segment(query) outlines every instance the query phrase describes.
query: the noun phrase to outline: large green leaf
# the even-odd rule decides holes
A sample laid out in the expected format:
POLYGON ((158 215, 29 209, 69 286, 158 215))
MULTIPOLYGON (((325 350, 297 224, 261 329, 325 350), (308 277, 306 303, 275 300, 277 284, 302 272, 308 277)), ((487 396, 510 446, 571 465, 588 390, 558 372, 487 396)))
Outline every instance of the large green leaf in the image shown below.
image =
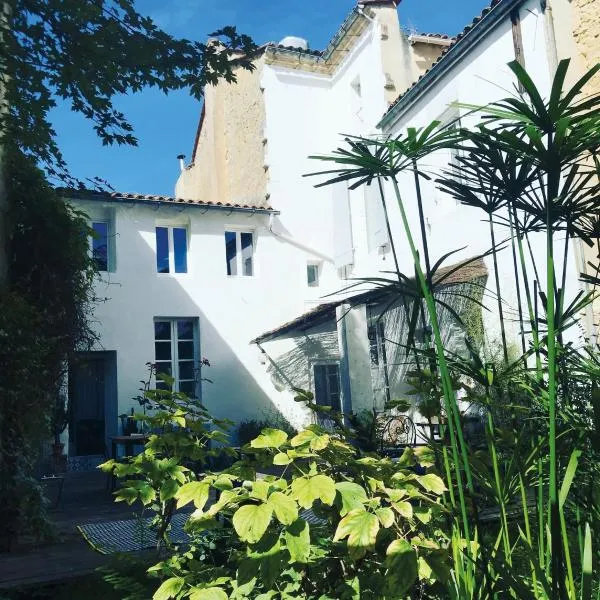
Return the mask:
POLYGON ((245 505, 238 509, 233 516, 232 522, 235 529, 242 540, 252 544, 259 541, 267 529, 273 514, 273 508, 267 504, 261 504, 259 505, 245 505))
POLYGON ((176 496, 177 491, 180 487, 178 482, 173 479, 167 479, 162 485, 160 491, 160 499, 162 503, 176 496))
POLYGON ((331 505, 335 499, 336 491, 334 480, 328 476, 321 474, 311 477, 302 477, 295 479, 292 483, 292 495, 302 507, 307 508, 311 507, 315 500, 319 499, 326 504, 331 505))
POLYGON ((342 505, 340 512, 340 516, 344 516, 351 511, 357 509, 361 509, 367 500, 367 495, 363 487, 353 482, 347 481, 335 483, 335 487, 340 496, 342 505))
POLYGON ((403 517, 410 520, 413 516, 413 508, 409 501, 400 501, 398 502, 393 502, 392 507, 403 517))
POLYGON ((361 558, 369 549, 374 547, 377 534, 380 528, 380 524, 378 518, 373 514, 363 509, 359 509, 349 512, 339 523, 334 537, 334 541, 338 541, 348 537, 348 548, 351 558, 356 559, 361 558))
POLYGON ((257 438, 251 441, 250 445, 254 448, 278 448, 286 442, 288 438, 287 433, 278 429, 266 428, 262 432, 257 438))
POLYGON ((185 581, 182 577, 172 577, 165 580, 156 591, 153 596, 153 600, 168 600, 177 596, 180 591, 184 585, 185 581))
POLYGON ((289 525, 295 521, 298 517, 298 508, 296 502, 289 496, 281 492, 274 492, 268 497, 268 502, 273 508, 277 518, 283 525, 289 525))
POLYGON ((384 528, 389 528, 394 524, 395 518, 394 514, 391 508, 387 507, 383 507, 385 508, 380 508, 375 511, 377 517, 384 528))
POLYGON ((570 458, 560 490, 559 497, 559 505, 562 509, 566 500, 577 469, 578 461, 581 454, 581 450, 574 450, 571 454, 570 458))
POLYGON ((427 490, 437 495, 441 495, 447 489, 443 481, 439 476, 431 473, 425 475, 417 477, 417 481, 427 490))
POLYGON ((311 450, 318 451, 325 449, 328 445, 330 441, 330 437, 328 434, 315 431, 311 429, 305 429, 297 434, 290 442, 292 446, 296 447, 306 445, 308 444, 311 450))
POLYGON ((396 539, 388 547, 386 551, 386 565, 387 569, 386 576, 386 586, 392 598, 400 598, 404 596, 414 584, 418 576, 418 565, 416 552, 406 540, 402 539, 396 539))
POLYGON ((196 508, 200 509, 204 508, 208 500, 210 487, 208 483, 194 481, 185 484, 179 488, 175 496, 177 500, 177 507, 178 509, 193 501, 196 508))
POLYGON ((294 562, 304 563, 308 561, 310 554, 310 533, 309 524, 302 519, 298 519, 292 524, 286 528, 284 536, 286 541, 286 546, 291 556, 291 560, 294 562))
POLYGON ((226 592, 220 588, 216 587, 210 587, 208 588, 193 588, 189 596, 190 600, 228 600, 228 596, 226 592))

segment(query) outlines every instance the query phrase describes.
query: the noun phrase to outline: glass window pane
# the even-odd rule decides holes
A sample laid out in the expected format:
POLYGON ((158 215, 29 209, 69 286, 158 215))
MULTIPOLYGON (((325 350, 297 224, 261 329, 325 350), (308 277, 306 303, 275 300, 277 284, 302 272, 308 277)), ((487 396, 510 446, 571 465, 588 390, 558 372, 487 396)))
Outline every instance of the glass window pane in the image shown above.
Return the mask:
POLYGON ((196 385, 194 381, 188 381, 179 383, 179 391, 185 393, 189 397, 195 398, 196 394, 196 385))
POLYGON ((155 360, 171 360, 171 342, 155 342, 155 360))
POLYGON ((243 276, 253 276, 253 233, 245 233, 241 233, 241 247, 243 270, 243 276))
POLYGON ((156 376, 158 376, 162 374, 171 376, 172 374, 172 367, 171 362, 157 362, 155 363, 156 369, 156 376))
POLYGON ((194 359, 194 342, 178 342, 178 357, 181 359, 194 359))
POLYGON ((104 222, 96 222, 91 225, 94 232, 92 239, 92 257, 99 271, 108 271, 108 223, 104 222))
POLYGON ((313 287, 318 286, 318 265, 308 264, 307 267, 307 280, 308 286, 313 287))
POLYGON ((175 227, 177 228, 173 228, 173 241, 174 251, 175 273, 187 273, 187 232, 185 228, 175 227))
POLYGON ((314 387, 315 401, 318 405, 325 406, 329 405, 327 394, 327 384, 326 365, 314 365, 314 387))
POLYGON ((194 334, 194 325, 193 320, 178 320, 177 322, 178 340, 193 340, 194 334))
POLYGON ((194 365, 194 361, 179 361, 179 371, 178 375, 180 380, 195 380, 194 365))
POLYGON ((168 228, 164 227, 156 227, 156 249, 157 271, 159 273, 169 273, 169 259, 168 236, 168 228))
POLYGON ((226 255, 227 271, 227 275, 237 275, 237 263, 236 236, 236 232, 225 232, 226 255))
POLYGON ((155 329, 155 340, 171 340, 171 323, 168 321, 155 321, 154 325, 155 329))

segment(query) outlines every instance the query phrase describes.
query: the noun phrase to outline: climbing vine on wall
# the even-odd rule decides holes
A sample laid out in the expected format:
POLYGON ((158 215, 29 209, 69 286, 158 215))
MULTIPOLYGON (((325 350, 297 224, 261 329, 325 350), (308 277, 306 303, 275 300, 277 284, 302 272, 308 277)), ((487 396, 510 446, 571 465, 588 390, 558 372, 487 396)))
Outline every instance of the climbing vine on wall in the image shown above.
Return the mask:
POLYGON ((66 365, 76 351, 90 348, 94 340, 94 334, 90 326, 90 317, 94 302, 93 283, 95 275, 94 266, 88 254, 88 227, 84 214, 72 211, 47 183, 42 173, 29 158, 14 148, 6 152, 5 176, 10 208, 8 227, 9 233, 9 286, 0 292, 0 399, 0 504, 6 513, 0 524, 0 544, 6 548, 14 541, 19 532, 34 529, 39 533, 45 530, 43 502, 34 474, 41 443, 50 437, 51 423, 66 365))

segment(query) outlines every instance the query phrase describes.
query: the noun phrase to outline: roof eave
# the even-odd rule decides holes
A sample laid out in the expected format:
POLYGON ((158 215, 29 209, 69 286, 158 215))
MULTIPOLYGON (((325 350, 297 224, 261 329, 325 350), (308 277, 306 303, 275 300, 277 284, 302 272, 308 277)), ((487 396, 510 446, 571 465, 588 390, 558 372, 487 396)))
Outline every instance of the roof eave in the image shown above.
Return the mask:
POLYGON ((492 7, 475 25, 449 48, 444 56, 408 90, 398 102, 380 121, 377 125, 377 129, 391 128, 395 123, 427 90, 429 84, 440 78, 447 72, 468 52, 482 39, 516 6, 521 4, 524 0, 502 0, 492 7))
POLYGON ((241 206, 237 206, 202 203, 192 201, 180 200, 182 201, 162 199, 136 198, 121 196, 104 195, 99 193, 93 197, 85 194, 59 192, 62 197, 68 200, 80 200, 94 202, 108 202, 132 204, 142 204, 152 206, 190 207, 195 209, 214 210, 230 212, 255 213, 274 215, 279 215, 281 211, 271 208, 263 207, 241 206))

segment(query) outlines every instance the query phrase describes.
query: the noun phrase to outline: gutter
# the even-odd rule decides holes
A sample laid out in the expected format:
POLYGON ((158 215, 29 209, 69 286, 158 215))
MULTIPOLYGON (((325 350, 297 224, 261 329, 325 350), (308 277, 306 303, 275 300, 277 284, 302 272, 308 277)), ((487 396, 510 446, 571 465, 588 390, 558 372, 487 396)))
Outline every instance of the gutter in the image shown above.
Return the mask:
POLYGON ((492 7, 481 19, 447 50, 446 54, 441 57, 438 62, 434 65, 410 88, 406 92, 382 119, 377 125, 378 129, 390 129, 403 114, 418 101, 434 82, 438 80, 469 52, 475 45, 489 34, 493 28, 499 24, 513 9, 521 4, 524 0, 502 0, 492 7))

